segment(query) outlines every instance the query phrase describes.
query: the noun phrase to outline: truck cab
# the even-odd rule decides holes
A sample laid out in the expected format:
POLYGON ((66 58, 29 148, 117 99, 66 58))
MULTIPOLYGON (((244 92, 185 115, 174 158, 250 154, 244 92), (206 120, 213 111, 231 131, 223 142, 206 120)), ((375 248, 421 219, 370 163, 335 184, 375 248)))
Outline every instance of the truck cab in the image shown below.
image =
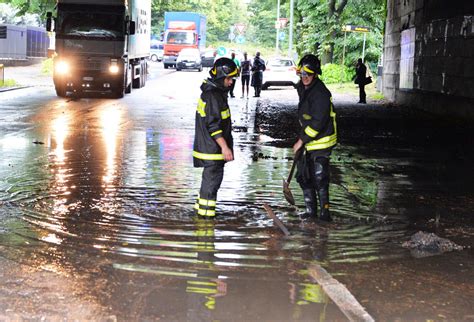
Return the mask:
POLYGON ((196 48, 201 51, 205 48, 206 32, 206 18, 199 14, 191 12, 166 12, 165 15, 164 51, 163 61, 165 69, 171 67, 175 67, 177 57, 180 51, 185 48, 196 48))

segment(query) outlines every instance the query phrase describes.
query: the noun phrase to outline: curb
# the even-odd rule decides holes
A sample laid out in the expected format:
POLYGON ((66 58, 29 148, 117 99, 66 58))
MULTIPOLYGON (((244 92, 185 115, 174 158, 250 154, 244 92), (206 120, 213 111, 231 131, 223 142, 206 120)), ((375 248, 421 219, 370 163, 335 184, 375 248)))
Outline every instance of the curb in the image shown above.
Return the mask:
POLYGON ((12 87, 4 88, 0 88, 0 93, 14 90, 22 89, 32 87, 30 86, 19 86, 17 87, 12 87))

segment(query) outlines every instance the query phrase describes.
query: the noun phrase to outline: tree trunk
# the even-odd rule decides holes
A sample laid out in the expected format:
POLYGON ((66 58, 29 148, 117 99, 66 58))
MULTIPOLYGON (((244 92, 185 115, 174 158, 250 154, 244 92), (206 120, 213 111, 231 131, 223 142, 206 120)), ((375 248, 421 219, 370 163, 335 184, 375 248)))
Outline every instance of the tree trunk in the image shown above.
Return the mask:
POLYGON ((333 30, 329 33, 331 39, 327 39, 328 47, 327 52, 325 49, 322 59, 322 64, 329 63, 333 63, 334 49, 334 42, 332 41, 337 35, 337 28, 339 28, 340 17, 342 12, 347 4, 348 0, 341 0, 338 7, 336 8, 336 0, 328 0, 328 21, 334 20, 334 24, 329 27, 333 30))

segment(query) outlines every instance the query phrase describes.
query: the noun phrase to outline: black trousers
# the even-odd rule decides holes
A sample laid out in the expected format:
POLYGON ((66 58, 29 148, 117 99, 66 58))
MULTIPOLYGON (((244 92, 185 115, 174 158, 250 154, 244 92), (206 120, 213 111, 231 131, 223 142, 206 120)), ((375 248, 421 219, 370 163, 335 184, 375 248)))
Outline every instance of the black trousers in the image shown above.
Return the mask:
POLYGON ((310 189, 315 189, 316 191, 329 189, 330 174, 329 167, 329 154, 321 155, 318 150, 314 152, 306 152, 298 163, 296 178, 300 186, 303 190, 310 189))
POLYGON ((235 85, 237 81, 238 80, 234 78, 231 86, 230 87, 230 97, 234 97, 234 91, 235 85))
POLYGON ((366 96, 365 89, 365 85, 363 85, 359 84, 359 102, 362 103, 366 103, 366 96))
POLYGON ((198 214, 202 216, 211 217, 215 216, 216 203, 217 197, 217 193, 221 185, 223 179, 224 171, 224 163, 219 164, 208 166, 203 169, 201 185, 199 197, 196 203, 195 208, 198 214))

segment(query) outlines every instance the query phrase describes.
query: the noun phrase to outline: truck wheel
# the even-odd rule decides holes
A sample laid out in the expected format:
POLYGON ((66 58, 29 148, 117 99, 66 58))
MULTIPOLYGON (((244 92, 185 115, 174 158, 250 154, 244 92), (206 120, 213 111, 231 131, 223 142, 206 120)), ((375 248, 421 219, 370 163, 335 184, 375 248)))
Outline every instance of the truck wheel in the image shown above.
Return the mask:
POLYGON ((168 69, 169 65, 168 64, 164 64, 164 68, 167 69, 168 69))
POLYGON ((140 88, 140 87, 142 80, 141 81, 142 68, 140 68, 140 71, 138 75, 140 77, 136 78, 135 76, 136 76, 135 72, 136 72, 136 65, 132 66, 132 87, 135 88, 140 88))
POLYGON ((145 87, 147 78, 147 73, 148 75, 147 69, 147 65, 146 61, 144 61, 142 62, 141 77, 141 87, 145 87))

